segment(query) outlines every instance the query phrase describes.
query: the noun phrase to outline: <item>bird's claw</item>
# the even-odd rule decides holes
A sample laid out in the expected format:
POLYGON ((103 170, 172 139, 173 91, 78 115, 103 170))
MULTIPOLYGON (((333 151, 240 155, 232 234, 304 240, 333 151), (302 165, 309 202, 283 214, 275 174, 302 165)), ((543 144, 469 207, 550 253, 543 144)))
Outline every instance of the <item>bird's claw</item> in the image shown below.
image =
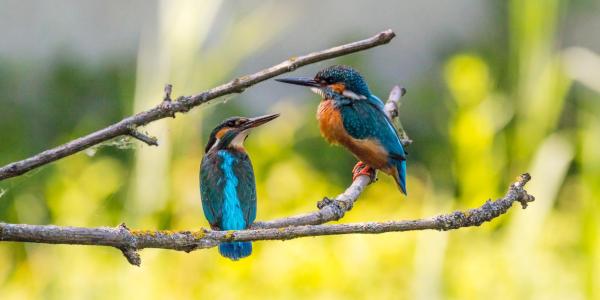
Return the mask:
POLYGON ((362 175, 368 176, 370 178, 371 182, 375 182, 377 180, 376 173, 375 169, 374 169, 363 162, 359 161, 354 167, 352 172, 353 174, 353 178, 352 176, 353 182, 358 177, 362 175))

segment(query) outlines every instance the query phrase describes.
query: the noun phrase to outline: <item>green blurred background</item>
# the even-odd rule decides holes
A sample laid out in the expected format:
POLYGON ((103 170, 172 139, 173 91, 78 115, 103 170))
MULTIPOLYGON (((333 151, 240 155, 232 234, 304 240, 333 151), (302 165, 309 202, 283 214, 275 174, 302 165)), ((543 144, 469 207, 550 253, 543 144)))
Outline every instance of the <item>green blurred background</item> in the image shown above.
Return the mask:
MULTIPOLYGON (((330 1, 277 2, 273 1, 1 1, 0 13, 0 164, 4 165, 98 129, 159 103, 164 83, 174 84, 174 95, 191 94, 291 57, 358 39, 391 27, 398 36, 388 45, 299 69, 293 75, 312 75, 319 69, 335 63, 349 64, 362 71, 376 94, 385 99, 391 86, 400 83, 409 90, 400 111, 403 124, 414 143, 409 149, 408 196, 403 198, 388 175, 369 187, 343 222, 411 219, 477 206, 489 198, 500 197, 517 175, 528 170, 534 177, 527 190, 538 199, 526 210, 516 209, 484 226, 449 232, 420 232, 304 238, 283 242, 256 242, 252 257, 234 263, 219 256, 215 248, 187 253, 150 249, 142 251, 142 267, 131 267, 115 248, 0 243, 0 299, 306 299, 398 299, 600 299, 600 35, 600 2, 591 0, 469 1, 330 1)), ((349 183, 354 159, 341 148, 328 146, 319 135, 314 116, 318 99, 307 91, 269 81, 183 115, 153 123, 144 129, 159 138, 160 148, 125 139, 114 140, 13 179, 0 182, 0 218, 1 222, 85 226, 115 226, 124 221, 132 228, 184 230, 206 227, 200 204, 197 173, 209 130, 227 116, 280 112, 283 116, 252 134, 247 143, 257 175, 260 221, 314 210, 317 200, 340 193, 349 183)))

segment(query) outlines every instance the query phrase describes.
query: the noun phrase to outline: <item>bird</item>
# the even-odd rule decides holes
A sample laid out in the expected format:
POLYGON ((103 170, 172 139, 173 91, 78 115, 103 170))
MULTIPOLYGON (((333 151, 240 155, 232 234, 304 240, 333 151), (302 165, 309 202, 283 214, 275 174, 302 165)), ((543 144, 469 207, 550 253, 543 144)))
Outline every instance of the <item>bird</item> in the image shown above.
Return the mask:
POLYGON ((321 70, 312 78, 280 78, 275 80, 280 82, 308 87, 322 98, 317 111, 317 117, 321 134, 329 143, 341 145, 348 149, 359 161, 353 171, 353 180, 360 175, 366 175, 375 180, 375 168, 392 176, 401 192, 407 196, 406 177, 406 153, 396 130, 391 121, 384 111, 384 102, 371 92, 365 79, 359 72, 351 67, 342 65, 334 65, 321 70))
MULTIPOLYGON (((240 117, 232 117, 223 121, 212 130, 205 148, 205 153, 201 162, 199 176, 200 193, 203 211, 206 218, 213 230, 240 230, 247 229, 255 220, 257 208, 256 186, 254 173, 252 164, 243 144, 252 129, 277 118, 280 114, 272 114, 252 118, 240 117)), ((224 242, 217 246, 221 255, 235 261, 248 256, 252 253, 252 242, 224 242)))

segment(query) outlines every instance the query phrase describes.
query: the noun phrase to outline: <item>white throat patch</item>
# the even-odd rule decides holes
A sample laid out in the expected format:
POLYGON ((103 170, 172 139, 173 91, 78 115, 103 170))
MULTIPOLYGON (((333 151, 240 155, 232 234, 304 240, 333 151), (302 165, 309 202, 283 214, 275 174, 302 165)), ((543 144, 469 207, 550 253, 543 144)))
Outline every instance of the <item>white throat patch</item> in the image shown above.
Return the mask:
POLYGON ((344 90, 342 94, 346 97, 356 100, 363 100, 367 98, 366 96, 357 94, 351 91, 346 89, 347 90, 344 90))
POLYGON ((243 144, 245 140, 249 133, 249 129, 246 129, 238 134, 231 142, 230 145, 231 146, 238 148, 244 147, 243 146, 243 144))
MULTIPOLYGON (((355 100, 363 100, 368 98, 366 96, 357 94, 349 90, 344 90, 342 93, 342 95, 348 98, 355 100)), ((309 89, 315 93, 324 98, 325 96, 325 92, 320 88, 313 87, 309 89)))
POLYGON ((324 93, 322 89, 314 87, 313 87, 309 89, 311 90, 311 91, 319 95, 319 96, 324 97, 324 93))
POLYGON ((209 151, 215 148, 219 145, 220 141, 220 140, 218 137, 215 142, 213 144, 209 150, 209 151))

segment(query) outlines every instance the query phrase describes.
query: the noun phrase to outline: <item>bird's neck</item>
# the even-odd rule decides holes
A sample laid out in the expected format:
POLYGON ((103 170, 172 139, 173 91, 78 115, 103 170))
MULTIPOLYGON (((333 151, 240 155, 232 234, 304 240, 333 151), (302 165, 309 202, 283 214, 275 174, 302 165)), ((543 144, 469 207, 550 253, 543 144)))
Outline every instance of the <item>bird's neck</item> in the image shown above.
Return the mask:
POLYGON ((345 105, 351 105, 353 101, 353 99, 344 96, 336 93, 331 93, 331 94, 323 96, 321 100, 322 102, 331 101, 333 106, 337 107, 345 105))
POLYGON ((246 130, 245 130, 236 135, 229 144, 228 147, 236 150, 241 152, 245 152, 244 143, 250 131, 246 130))
POLYGON ((336 106, 346 105, 350 105, 356 101, 361 101, 368 100, 372 95, 368 92, 364 94, 358 94, 349 90, 335 90, 328 88, 324 89, 321 89, 319 94, 323 101, 332 100, 336 106))
POLYGON ((207 154, 216 155, 220 152, 223 151, 227 152, 234 155, 243 155, 247 153, 243 145, 237 146, 235 146, 231 144, 227 145, 229 146, 224 147, 211 149, 207 154))
POLYGON ((234 145, 233 144, 226 148, 227 152, 228 151, 235 154, 245 154, 246 152, 246 150, 243 145, 244 144, 234 145))

